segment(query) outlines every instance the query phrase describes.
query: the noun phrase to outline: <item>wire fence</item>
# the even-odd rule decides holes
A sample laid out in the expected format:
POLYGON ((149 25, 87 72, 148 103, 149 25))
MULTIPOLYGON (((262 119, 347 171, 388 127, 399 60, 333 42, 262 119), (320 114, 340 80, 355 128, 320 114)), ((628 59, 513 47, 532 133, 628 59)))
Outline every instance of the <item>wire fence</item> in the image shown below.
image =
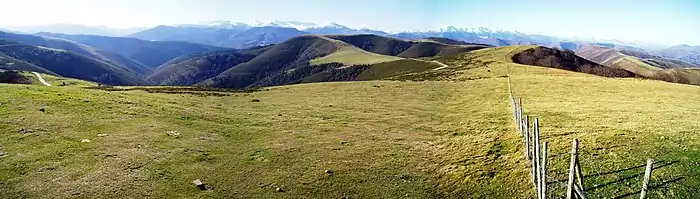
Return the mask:
MULTIPOLYGON (((581 165, 579 150, 579 139, 573 139, 571 151, 566 153, 548 154, 548 143, 540 137, 540 123, 539 118, 529 116, 523 113, 522 100, 514 98, 510 75, 508 77, 508 86, 509 98, 513 114, 514 123, 518 132, 522 134, 524 156, 528 161, 530 167, 531 179, 536 191, 536 198, 544 199, 551 195, 555 197, 561 197, 548 192, 551 186, 566 187, 566 198, 571 199, 576 198, 587 199, 585 181, 581 165), (556 158, 558 160, 569 155, 568 181, 562 181, 548 175, 550 162, 556 158)), ((649 158, 647 161, 642 188, 640 192, 640 199, 646 198, 649 182, 651 176, 653 160, 649 158)), ((600 175, 600 171, 595 171, 600 175)))

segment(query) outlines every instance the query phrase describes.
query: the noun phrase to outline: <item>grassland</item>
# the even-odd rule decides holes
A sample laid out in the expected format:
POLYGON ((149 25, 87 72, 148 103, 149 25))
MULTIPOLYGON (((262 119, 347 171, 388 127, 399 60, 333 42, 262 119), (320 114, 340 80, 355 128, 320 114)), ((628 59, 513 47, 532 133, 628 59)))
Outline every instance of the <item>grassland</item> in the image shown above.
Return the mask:
MULTIPOLYGON (((550 143, 551 154, 566 153, 573 138, 581 139, 584 173, 590 198, 630 196, 639 190, 642 167, 647 158, 653 158, 659 162, 652 178, 651 198, 692 198, 700 186, 699 117, 689 111, 700 109, 694 100, 700 97, 699 87, 648 80, 606 78, 554 69, 513 64, 509 57, 532 46, 485 49, 438 59, 451 67, 401 75, 397 80, 427 80, 423 81, 378 81, 307 84, 269 88, 251 93, 226 92, 229 96, 152 93, 140 90, 111 92, 70 86, 60 87, 1 85, 0 108, 0 150, 5 153, 0 160, 0 198, 262 198, 449 198, 531 198, 534 194, 522 148, 520 135, 515 132, 508 102, 507 74, 511 77, 516 95, 523 98, 526 114, 541 117, 543 138, 550 143), (215 188, 201 192, 192 182, 196 178, 215 188)), ((551 176, 563 181, 567 162, 565 155, 551 158, 551 176)), ((561 196, 564 190, 555 181, 550 181, 550 196, 561 196)))
MULTIPOLYGON (((42 78, 46 81, 53 86, 64 86, 79 87, 86 87, 97 86, 97 84, 93 82, 91 82, 80 80, 51 75, 43 74, 41 74, 42 78)), ((21 74, 31 79, 32 80, 32 84, 38 86, 44 86, 35 75, 30 72, 23 71, 21 74)))
POLYGON ((404 59, 402 58, 393 56, 378 54, 366 51, 346 43, 333 39, 322 37, 325 39, 333 41, 338 47, 336 51, 326 56, 311 60, 310 62, 312 65, 316 65, 335 62, 342 63, 346 65, 355 65, 374 64, 378 63, 394 61, 404 59))
POLYGON ((623 56, 616 60, 611 64, 612 66, 627 70, 632 72, 636 74, 642 75, 647 77, 651 77, 655 75, 654 74, 662 69, 648 64, 643 62, 637 58, 630 56, 624 55, 620 55, 623 56))

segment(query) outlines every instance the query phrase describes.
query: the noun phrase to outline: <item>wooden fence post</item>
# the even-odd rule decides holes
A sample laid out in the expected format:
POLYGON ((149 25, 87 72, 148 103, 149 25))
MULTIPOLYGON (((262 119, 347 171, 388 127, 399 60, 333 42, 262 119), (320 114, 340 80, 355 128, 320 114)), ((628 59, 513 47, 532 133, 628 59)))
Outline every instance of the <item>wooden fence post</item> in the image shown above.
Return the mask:
POLYGON ((653 158, 652 160, 651 158, 647 160, 646 170, 645 170, 643 186, 641 191, 640 198, 640 199, 644 199, 646 196, 648 190, 648 186, 651 176, 652 169, 653 163, 653 158))
POLYGON ((575 169, 577 157, 578 140, 574 139, 572 142, 571 158, 570 163, 569 174, 569 178, 567 186, 567 199, 573 199, 574 193, 574 187, 575 169))
POLYGON ((541 184, 541 176, 540 172, 541 172, 540 166, 541 168, 540 161, 540 148, 539 144, 540 140, 539 135, 539 119, 535 117, 534 126, 534 156, 533 160, 535 167, 535 174, 534 172, 536 179, 536 187, 538 196, 542 195, 541 194, 541 188, 540 190, 541 184))
POLYGON ((546 140, 545 142, 543 142, 541 169, 542 167, 541 176, 541 181, 542 179, 541 186, 541 195, 540 199, 542 199, 546 198, 546 181, 547 161, 547 152, 548 148, 546 140))
POLYGON ((522 121, 523 119, 522 102, 522 99, 518 99, 518 106, 517 104, 518 110, 519 120, 521 125, 520 126, 520 130, 522 133, 523 129, 522 121))
POLYGON ((585 190, 584 181, 584 177, 582 173, 582 167, 581 169, 580 159, 577 151, 576 160, 576 168, 577 180, 578 184, 582 190, 583 191, 585 190))
POLYGON ((586 198, 585 193, 580 186, 576 185, 574 185, 575 190, 580 199, 587 199, 587 196, 586 198))
POLYGON ((525 143, 525 149, 526 147, 525 155, 528 160, 532 159, 531 158, 530 145, 530 137, 529 130, 530 132, 529 120, 529 116, 525 116, 524 121, 526 126, 524 132, 526 142, 525 143))

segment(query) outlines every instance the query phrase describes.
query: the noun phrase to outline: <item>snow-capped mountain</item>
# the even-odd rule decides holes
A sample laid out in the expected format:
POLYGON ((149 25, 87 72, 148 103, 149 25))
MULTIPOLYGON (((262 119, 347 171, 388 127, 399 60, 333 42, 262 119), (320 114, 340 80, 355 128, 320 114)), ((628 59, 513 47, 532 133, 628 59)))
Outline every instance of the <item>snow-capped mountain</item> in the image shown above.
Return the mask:
POLYGON ((306 22, 290 21, 286 21, 275 20, 271 21, 265 22, 260 21, 256 21, 256 23, 251 26, 260 27, 279 27, 294 28, 298 30, 301 30, 310 28, 318 26, 318 24, 314 23, 306 22))
POLYGON ((191 27, 208 28, 229 29, 233 29, 244 30, 253 27, 248 24, 240 22, 236 22, 219 20, 220 21, 214 21, 202 22, 195 24, 187 24, 175 25, 175 27, 191 27))

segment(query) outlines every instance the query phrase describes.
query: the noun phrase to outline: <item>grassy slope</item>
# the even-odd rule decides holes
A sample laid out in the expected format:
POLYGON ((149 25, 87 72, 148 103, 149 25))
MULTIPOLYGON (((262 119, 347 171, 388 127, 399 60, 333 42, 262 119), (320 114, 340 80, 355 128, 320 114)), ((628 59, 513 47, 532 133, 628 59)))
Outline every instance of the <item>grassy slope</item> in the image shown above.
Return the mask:
POLYGON ((420 60, 416 59, 404 59, 396 61, 375 64, 368 68, 358 75, 357 80, 375 80, 387 78, 394 76, 413 73, 422 72, 440 67, 440 65, 429 61, 420 60))
MULTIPOLYGON (((45 81, 53 86, 62 86, 65 82, 66 86, 77 87, 90 87, 99 85, 97 83, 81 80, 71 78, 67 78, 58 76, 43 74, 41 74, 41 76, 45 81)), ((40 86, 44 86, 35 75, 30 72, 22 72, 22 74, 32 79, 32 83, 35 85, 40 86)))
MULTIPOLYGON (((680 118, 676 116, 700 107, 688 101, 700 97, 700 89, 695 86, 675 84, 658 81, 634 79, 614 79, 582 74, 576 74, 553 69, 518 65, 511 65, 511 75, 516 95, 524 99, 526 114, 540 116, 543 125, 541 134, 549 142, 553 153, 563 153, 569 150, 571 139, 578 138, 582 141, 584 175, 588 176, 586 186, 594 189, 588 191, 592 198, 628 195, 640 191, 643 168, 637 166, 643 165, 647 158, 654 158, 658 163, 654 167, 663 167, 654 171, 651 186, 655 186, 650 195, 655 198, 688 198, 698 191, 697 187, 700 183, 698 161, 700 153, 697 149, 700 142, 698 135, 691 133, 700 129, 695 116, 680 118), (677 179, 682 179, 671 183, 666 183, 677 179)), ((566 179, 567 158, 563 157, 552 161, 552 174, 558 179, 566 179)), ((555 183, 553 191, 561 195, 565 188, 555 183)))
MULTIPOLYGON (((697 116, 686 113, 700 108, 693 100, 700 97, 700 89, 692 86, 637 79, 612 79, 548 68, 510 64, 510 56, 531 46, 486 49, 440 60, 452 67, 419 73, 415 77, 450 80, 415 82, 378 81, 310 84, 279 87, 252 93, 235 93, 222 97, 175 94, 154 94, 141 91, 111 92, 64 87, 0 85, 7 95, 1 97, 0 116, 0 149, 6 153, 0 164, 0 192, 11 197, 21 195, 32 197, 116 197, 219 198, 223 197, 264 198, 338 198, 345 194, 354 198, 526 198, 534 194, 519 135, 515 132, 508 103, 506 74, 510 71, 516 96, 523 97, 526 113, 541 116, 543 138, 550 143, 551 154, 566 153, 574 136, 582 141, 582 158, 587 187, 602 186, 589 190, 590 198, 621 196, 639 190, 642 168, 636 168, 649 157, 673 163, 654 171, 650 197, 690 198, 700 186, 698 162, 700 155, 697 116), (190 182, 196 177, 215 187, 212 191, 200 192, 190 182), (180 137, 167 136, 166 131, 179 131, 180 137), (47 114, 37 111, 46 102, 47 114), (277 186, 283 187, 287 192, 274 192, 277 186), (33 130, 28 134, 19 133, 20 129, 33 130), (334 171, 333 175, 323 174, 326 169, 334 171), (661 184, 679 177, 683 180, 661 184), (79 143, 83 139, 91 139, 91 143, 79 143)), ((552 176, 563 180, 568 158, 562 156, 551 159, 552 176)), ((559 197, 564 190, 553 182, 549 189, 559 197)))
MULTIPOLYGON (((696 85, 700 85, 700 74, 697 69, 691 68, 675 68, 663 69, 645 62, 640 59, 640 58, 624 54, 616 50, 593 46, 586 46, 576 53, 578 55, 606 66, 617 68, 621 68, 632 72, 636 74, 655 79, 661 79, 666 81, 691 84, 696 85)), ((672 65, 680 67, 684 65, 675 64, 673 60, 657 59, 651 59, 668 65, 672 65)))
POLYGON ((310 84, 276 88, 266 91, 222 97, 200 97, 193 95, 151 94, 143 92, 110 92, 53 87, 2 85, 11 99, 0 99, 10 103, 0 107, 0 126, 2 149, 7 154, 0 163, 0 176, 7 180, 0 189, 11 197, 19 195, 38 197, 51 193, 55 197, 185 197, 245 197, 268 198, 289 197, 336 198, 346 194, 355 198, 378 197, 384 198, 401 197, 432 198, 436 195, 431 179, 433 153, 442 137, 453 137, 446 132, 458 124, 454 121, 441 122, 442 102, 455 96, 452 91, 471 86, 460 83, 435 82, 417 83, 385 82, 310 84), (200 192, 191 182, 196 177, 215 187, 213 192, 200 192), (166 136, 166 131, 180 131, 179 138, 166 136), (21 119, 29 116, 46 122, 38 123, 21 119), (279 194, 273 189, 279 185, 287 191, 279 194), (47 114, 37 111, 46 102, 47 114), (17 133, 23 128, 34 131, 29 134, 17 133), (335 173, 329 177, 323 170, 331 170, 335 173), (91 143, 79 143, 83 139, 92 139, 91 143), (260 98, 259 104, 250 100, 260 98), (108 134, 100 138, 96 134, 108 134))
POLYGON ((654 72, 660 71, 661 69, 645 63, 643 62, 637 58, 630 56, 625 55, 621 55, 621 57, 612 62, 611 65, 612 66, 630 71, 640 75, 647 76, 647 77, 652 76, 656 73, 654 72))
POLYGON ((637 58, 632 56, 626 55, 614 49, 605 48, 603 47, 593 46, 589 46, 585 46, 577 51, 576 54, 582 57, 590 60, 605 66, 624 69, 635 73, 641 75, 649 77, 654 75, 653 74, 657 71, 662 69, 643 62, 637 58))
POLYGON ((313 65, 336 62, 341 63, 348 65, 355 65, 374 64, 378 63, 394 61, 403 59, 403 58, 385 55, 378 54, 366 51, 346 43, 337 40, 323 37, 326 39, 330 40, 335 43, 339 47, 336 51, 326 56, 314 59, 309 62, 313 65))

